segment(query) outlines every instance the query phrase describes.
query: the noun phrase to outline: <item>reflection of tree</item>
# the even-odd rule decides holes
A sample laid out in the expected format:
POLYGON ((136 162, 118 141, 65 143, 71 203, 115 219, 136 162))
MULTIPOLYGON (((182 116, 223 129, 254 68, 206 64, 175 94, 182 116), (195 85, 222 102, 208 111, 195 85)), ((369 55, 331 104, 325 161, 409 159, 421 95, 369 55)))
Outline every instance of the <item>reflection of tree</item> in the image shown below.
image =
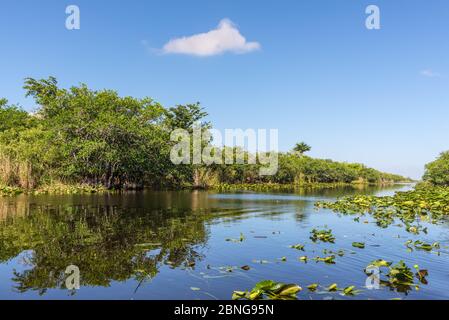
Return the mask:
POLYGON ((195 250, 196 246, 206 243, 208 235, 204 222, 211 215, 206 212, 200 213, 187 210, 153 210, 149 212, 139 208, 124 210, 116 206, 101 205, 96 207, 88 206, 29 206, 26 215, 6 219, 0 223, 0 262, 4 262, 15 257, 26 249, 31 251, 29 262, 31 268, 22 272, 15 271, 13 280, 18 291, 38 290, 42 295, 50 288, 65 288, 65 268, 72 264, 78 266, 81 272, 81 285, 90 286, 108 286, 113 281, 124 281, 131 278, 141 281, 145 278, 155 276, 162 264, 168 264, 175 268, 190 265, 202 257, 195 250))

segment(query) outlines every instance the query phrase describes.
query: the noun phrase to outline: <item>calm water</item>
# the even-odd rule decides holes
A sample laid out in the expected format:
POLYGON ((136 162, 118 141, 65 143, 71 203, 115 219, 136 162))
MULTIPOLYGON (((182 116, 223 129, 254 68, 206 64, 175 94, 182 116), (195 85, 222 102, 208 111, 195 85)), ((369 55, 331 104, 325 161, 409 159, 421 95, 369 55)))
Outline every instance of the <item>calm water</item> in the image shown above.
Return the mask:
POLYGON ((405 232, 404 227, 393 225, 385 229, 378 227, 368 215, 357 222, 350 216, 341 216, 326 210, 315 211, 314 202, 356 193, 391 194, 395 188, 358 190, 350 189, 273 193, 155 192, 130 193, 118 195, 58 196, 43 196, 0 199, 0 299, 230 299, 233 291, 250 289, 259 281, 267 279, 300 285, 305 289, 297 296, 301 299, 449 299, 449 250, 449 224, 429 225, 427 234, 413 235, 405 232), (420 291, 397 292, 384 287, 378 290, 364 289, 366 276, 363 271, 370 261, 380 258, 395 262, 403 260, 411 267, 415 264, 429 270, 428 285, 421 285, 420 291), (354 285, 363 291, 355 297, 344 297, 336 293, 311 293, 305 288, 314 282, 324 287, 336 282, 339 287, 354 285), (418 251, 408 252, 404 243, 408 240, 441 241, 441 254, 418 251), (299 256, 324 257, 323 249, 346 251, 343 257, 337 256, 334 265, 312 262, 304 263, 298 260, 299 256), (78 266, 81 273, 81 289, 74 291, 65 290, 65 268, 70 265, 78 266), (335 244, 325 243, 314 244, 309 238, 311 229, 330 227, 336 238, 335 244), (305 245, 305 252, 292 249, 288 246, 300 243, 305 245), (365 249, 352 248, 354 241, 367 243, 365 249), (239 239, 243 233, 244 241, 226 241, 226 239, 239 239), (247 264, 251 268, 248 272, 239 268, 247 264))

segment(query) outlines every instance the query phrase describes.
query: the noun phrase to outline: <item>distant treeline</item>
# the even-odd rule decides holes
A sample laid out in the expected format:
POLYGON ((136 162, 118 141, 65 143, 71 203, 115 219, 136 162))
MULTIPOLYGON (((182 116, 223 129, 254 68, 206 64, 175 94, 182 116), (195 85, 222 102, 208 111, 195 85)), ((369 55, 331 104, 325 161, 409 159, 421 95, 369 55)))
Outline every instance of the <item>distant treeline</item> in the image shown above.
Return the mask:
POLYGON ((94 91, 83 85, 66 89, 60 88, 55 78, 44 79, 26 78, 24 88, 27 96, 34 98, 37 109, 31 114, 14 105, 9 105, 7 100, 0 98, 0 185, 32 189, 56 183, 75 184, 85 184, 110 188, 170 187, 200 186, 205 187, 219 184, 262 183, 298 184, 307 183, 384 183, 406 181, 405 177, 380 172, 360 164, 351 164, 311 158, 303 154, 311 148, 305 144, 298 144, 292 152, 279 154, 279 171, 273 176, 259 176, 259 165, 247 164, 217 165, 174 165, 170 159, 170 150, 176 143, 170 141, 170 134, 174 129, 181 128, 191 131, 196 123, 201 123, 202 130, 211 129, 210 124, 204 121, 206 114, 198 103, 166 108, 149 98, 120 97, 115 90, 94 91))

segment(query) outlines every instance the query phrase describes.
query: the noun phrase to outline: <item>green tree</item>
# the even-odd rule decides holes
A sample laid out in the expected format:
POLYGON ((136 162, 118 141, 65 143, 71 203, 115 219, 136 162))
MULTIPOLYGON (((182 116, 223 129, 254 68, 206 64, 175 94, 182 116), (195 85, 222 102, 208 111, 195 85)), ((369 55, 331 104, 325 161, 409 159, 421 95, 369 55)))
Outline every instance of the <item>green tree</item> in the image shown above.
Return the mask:
POLYGON ((305 155, 303 154, 310 151, 311 150, 311 146, 310 146, 304 142, 299 142, 301 143, 296 143, 296 144, 293 149, 294 152, 301 156, 305 155))
POLYGON ((423 179, 434 185, 441 186, 449 186, 449 151, 440 154, 440 156, 434 161, 426 165, 426 170, 423 179))
POLYGON ((148 97, 140 99, 120 96, 114 90, 91 90, 85 84, 67 89, 60 88, 54 76, 49 78, 38 80, 31 78, 25 79, 26 96, 33 97, 38 105, 36 116, 46 132, 45 139, 57 151, 49 154, 53 157, 49 160, 53 178, 70 183, 86 183, 94 185, 102 185, 108 188, 141 187, 145 185, 158 186, 191 184, 199 168, 191 165, 176 166, 170 162, 170 149, 174 143, 170 141, 171 130, 182 128, 192 132, 195 125, 199 124, 204 132, 210 128, 210 123, 202 121, 207 114, 199 104, 180 105, 167 109, 148 97))

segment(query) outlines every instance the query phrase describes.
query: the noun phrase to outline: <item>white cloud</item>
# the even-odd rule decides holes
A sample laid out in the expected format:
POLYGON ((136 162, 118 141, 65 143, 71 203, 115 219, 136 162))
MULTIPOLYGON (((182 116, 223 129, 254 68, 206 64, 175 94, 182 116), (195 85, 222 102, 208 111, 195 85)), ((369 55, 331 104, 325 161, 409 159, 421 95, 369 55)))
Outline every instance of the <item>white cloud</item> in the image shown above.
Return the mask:
POLYGON ((240 33, 234 24, 228 19, 222 19, 217 28, 208 32, 170 40, 169 42, 164 45, 162 52, 168 54, 183 54, 199 56, 203 57, 221 54, 227 52, 231 52, 240 54, 249 52, 260 49, 261 45, 257 42, 248 42, 240 33))
POLYGON ((433 71, 434 70, 427 69, 426 70, 422 70, 420 74, 423 76, 428 77, 434 78, 435 77, 441 77, 441 74, 438 73, 433 71))

